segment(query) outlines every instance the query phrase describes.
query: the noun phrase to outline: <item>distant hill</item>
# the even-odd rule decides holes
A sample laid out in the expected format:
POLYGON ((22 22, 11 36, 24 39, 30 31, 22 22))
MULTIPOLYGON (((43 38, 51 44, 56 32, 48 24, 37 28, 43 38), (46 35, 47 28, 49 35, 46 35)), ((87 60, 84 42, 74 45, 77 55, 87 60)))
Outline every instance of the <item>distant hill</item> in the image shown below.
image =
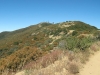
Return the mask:
POLYGON ((0 39, 2 39, 6 37, 10 32, 4 31, 6 32, 1 32, 0 35, 0 39))
POLYGON ((9 71, 17 71, 17 70, 22 68, 25 64, 31 62, 29 61, 34 61, 41 57, 55 48, 67 49, 73 51, 74 51, 74 48, 76 48, 80 50, 84 50, 90 46, 92 42, 99 40, 99 38, 96 38, 99 36, 99 32, 97 28, 95 27, 80 21, 68 21, 60 23, 53 24, 55 23, 51 23, 45 22, 34 25, 32 25, 28 27, 21 29, 10 32, 4 32, 0 33, 0 72, 2 72, 7 69, 9 69, 9 71))

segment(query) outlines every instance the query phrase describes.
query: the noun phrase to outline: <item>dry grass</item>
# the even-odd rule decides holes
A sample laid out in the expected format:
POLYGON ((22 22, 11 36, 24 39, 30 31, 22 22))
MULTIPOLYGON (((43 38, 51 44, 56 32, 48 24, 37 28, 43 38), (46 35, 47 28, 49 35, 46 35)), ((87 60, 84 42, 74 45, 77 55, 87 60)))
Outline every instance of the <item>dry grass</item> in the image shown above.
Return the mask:
POLYGON ((96 42, 98 43, 93 44, 90 48, 84 51, 77 53, 72 52, 74 51, 67 51, 59 50, 55 50, 48 54, 47 54, 38 60, 34 63, 32 63, 31 62, 31 68, 29 68, 25 70, 24 71, 24 75, 77 75, 79 72, 82 65, 83 64, 87 63, 85 62, 88 61, 89 57, 91 54, 92 53, 98 50, 100 45, 100 42, 96 42), (36 66, 34 67, 32 67, 32 66, 36 66))
POLYGON ((42 60, 40 63, 40 58, 37 62, 39 63, 35 64, 36 66, 35 67, 39 68, 32 69, 28 69, 24 71, 25 74, 23 75, 70 75, 68 74, 72 75, 70 74, 75 74, 79 72, 79 67, 77 66, 80 66, 75 64, 79 62, 76 62, 76 58, 74 52, 66 51, 62 52, 64 51, 58 50, 57 50, 53 51, 53 52, 42 57, 41 61, 42 60), (38 65, 40 65, 38 66, 40 67, 37 66, 38 65))
POLYGON ((71 63, 70 63, 68 71, 73 74, 79 73, 79 68, 77 64, 78 63, 73 62, 71 63))
POLYGON ((73 52, 71 50, 68 54, 68 58, 70 62, 71 61, 74 60, 75 56, 73 52))

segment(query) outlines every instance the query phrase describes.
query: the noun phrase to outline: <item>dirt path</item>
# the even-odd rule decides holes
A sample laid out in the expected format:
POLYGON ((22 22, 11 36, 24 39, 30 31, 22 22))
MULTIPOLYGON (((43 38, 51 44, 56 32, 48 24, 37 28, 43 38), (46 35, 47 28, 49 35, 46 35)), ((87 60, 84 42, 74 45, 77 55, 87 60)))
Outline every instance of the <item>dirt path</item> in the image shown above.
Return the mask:
POLYGON ((83 69, 81 70, 79 75, 100 75, 100 51, 96 52, 93 56, 90 57, 89 61, 85 64, 83 69))

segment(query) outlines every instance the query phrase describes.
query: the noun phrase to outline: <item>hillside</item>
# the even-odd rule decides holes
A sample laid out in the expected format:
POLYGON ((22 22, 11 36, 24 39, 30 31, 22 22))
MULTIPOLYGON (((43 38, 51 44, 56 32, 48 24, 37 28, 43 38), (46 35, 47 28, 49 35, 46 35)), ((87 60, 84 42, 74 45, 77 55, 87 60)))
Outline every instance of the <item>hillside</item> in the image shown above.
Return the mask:
POLYGON ((38 24, 29 26, 29 27, 17 30, 10 32, 4 32, 0 33, 0 73, 2 74, 7 71, 10 72, 8 73, 19 71, 17 70, 22 70, 28 63, 37 61, 39 58, 44 56, 49 53, 53 50, 55 49, 66 50, 76 52, 86 51, 92 44, 100 40, 100 31, 95 27, 80 21, 65 21, 67 22, 58 23, 54 24, 54 23, 43 22, 38 24))

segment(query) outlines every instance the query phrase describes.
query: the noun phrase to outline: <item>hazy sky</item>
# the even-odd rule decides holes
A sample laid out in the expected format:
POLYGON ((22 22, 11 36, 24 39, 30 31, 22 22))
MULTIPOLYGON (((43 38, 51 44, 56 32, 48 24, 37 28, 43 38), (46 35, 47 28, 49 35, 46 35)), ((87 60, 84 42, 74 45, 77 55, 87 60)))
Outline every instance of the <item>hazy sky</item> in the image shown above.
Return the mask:
POLYGON ((97 27, 100 28, 100 0, 0 0, 0 32, 5 31, 10 31, 26 27, 32 25, 42 22, 47 21, 52 22, 56 22, 54 23, 60 22, 72 20, 72 21, 75 20, 79 20, 92 25, 97 27))

